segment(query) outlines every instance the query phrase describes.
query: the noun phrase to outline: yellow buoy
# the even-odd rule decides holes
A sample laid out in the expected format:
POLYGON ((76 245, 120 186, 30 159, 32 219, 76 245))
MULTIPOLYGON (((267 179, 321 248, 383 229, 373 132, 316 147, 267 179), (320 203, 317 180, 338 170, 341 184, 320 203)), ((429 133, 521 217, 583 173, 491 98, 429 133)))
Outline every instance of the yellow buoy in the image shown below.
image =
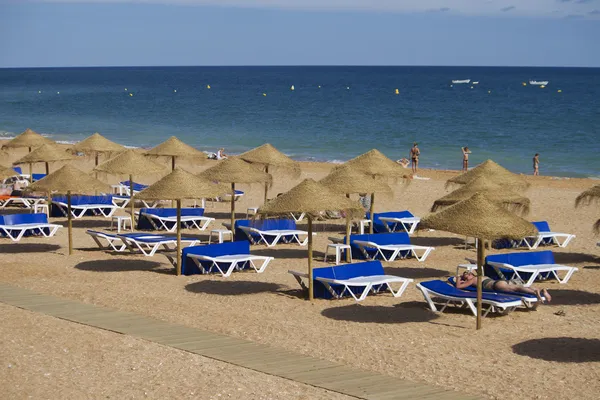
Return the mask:
POLYGON ((209 85, 207 85, 207 89, 211 89, 211 86, 209 85))
POLYGON ((266 93, 262 93, 262 95, 266 97, 268 95, 266 93))
POLYGON ((559 89, 557 92, 560 93, 562 93, 562 90, 559 89))
POLYGON ((525 86, 528 84, 525 82, 523 82, 522 85, 525 86))
POLYGON ((395 94, 398 95, 399 95, 399 89, 395 89, 395 94))
POLYGON ((545 85, 540 85, 540 88, 545 88, 545 85))
POLYGON ((290 89, 292 91, 296 90, 295 89, 294 85, 292 85, 290 89))
POLYGON ((133 95, 133 93, 129 93, 129 96, 132 97, 133 95))

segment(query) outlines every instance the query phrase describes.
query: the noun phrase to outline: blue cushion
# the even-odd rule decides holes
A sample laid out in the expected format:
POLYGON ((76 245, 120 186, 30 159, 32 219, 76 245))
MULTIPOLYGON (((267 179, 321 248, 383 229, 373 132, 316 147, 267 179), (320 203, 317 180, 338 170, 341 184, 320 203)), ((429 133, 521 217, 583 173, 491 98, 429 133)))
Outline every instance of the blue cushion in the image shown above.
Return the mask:
POLYGON ((538 221, 536 222, 532 222, 533 224, 539 232, 551 232, 551 230, 547 221, 538 221))
MULTIPOLYGON (((103 205, 112 206, 112 195, 71 195, 71 205, 78 205, 95 204, 103 205)), ((51 209, 51 217, 64 217, 65 215, 58 206, 52 204, 51 209)), ((67 204, 67 196, 63 195, 53 195, 52 198, 53 201, 62 203, 67 204)), ((92 211, 94 210, 89 210, 84 214, 92 216, 96 214, 92 211)))
POLYGON ((18 174, 22 174, 22 170, 21 167, 13 167, 13 170, 18 174))
MULTIPOLYGON (((148 217, 142 214, 146 213, 154 215, 161 217, 176 217, 177 213, 177 208, 142 208, 140 211, 140 216, 138 219, 137 229, 142 230, 155 230, 148 217)), ((181 216, 204 216, 204 208, 181 208, 181 216)), ((170 228, 175 227, 175 222, 165 224, 170 228)), ((182 228, 187 228, 188 224, 182 221, 182 228)))
POLYGON ((33 181, 37 181, 42 179, 47 176, 46 175, 46 174, 32 174, 33 181))
MULTIPOLYGON (((387 233, 351 235, 350 238, 351 249, 353 258, 361 259, 365 259, 364 254, 360 251, 358 246, 353 242, 357 240, 373 242, 379 245, 404 244, 411 244, 409 235, 405 232, 397 232, 391 233, 387 233)), ((367 248, 366 251, 372 256, 378 252, 376 250, 367 248)), ((346 243, 346 238, 344 238, 344 243, 346 243)), ((405 256, 404 251, 402 256, 405 256)))
MULTIPOLYGON (((537 299, 537 296, 533 294, 524 293, 520 292, 521 293, 507 292, 482 288, 483 292, 504 294, 521 298, 522 297, 537 299)), ((474 292, 478 291, 476 287, 472 285, 462 289, 461 290, 467 291, 474 292)), ((448 280, 449 283, 454 286, 456 285, 455 281, 455 277, 449 277, 448 280)))
MULTIPOLYGON (((140 191, 145 189, 149 186, 142 184, 133 182, 133 188, 134 192, 140 191)), ((126 181, 124 181, 120 182, 120 184, 125 186, 128 188, 130 188, 130 181, 128 180, 126 181)))
MULTIPOLYGON (((314 291, 314 296, 320 298, 331 298, 332 296, 323 283, 319 282, 316 278, 321 278, 345 280, 352 278, 363 276, 368 276, 385 275, 385 272, 380 261, 368 261, 366 262, 354 263, 328 267, 316 268, 313 269, 314 291)), ((331 285, 332 289, 339 293, 343 290, 343 285, 331 285)), ((357 293, 362 292, 362 288, 357 288, 357 293)))
MULTIPOLYGON (((275 219, 249 220, 248 219, 235 221, 235 230, 234 237, 236 241, 241 241, 249 239, 245 232, 238 228, 240 226, 248 226, 262 231, 275 230, 293 230, 297 229, 294 219, 280 218, 275 219)), ((258 241, 259 236, 254 234, 252 235, 258 241)))
MULTIPOLYGON (((477 295, 476 291, 471 291, 461 290, 452 285, 447 282, 440 280, 429 281, 421 282, 420 285, 432 291, 443 295, 461 298, 476 299, 477 295)), ((492 293, 488 292, 483 292, 481 297, 485 300, 489 300, 502 303, 515 301, 515 296, 509 295, 492 293)))
MULTIPOLYGON (((374 213, 374 223, 373 227, 374 233, 386 233, 391 231, 385 227, 385 223, 379 219, 380 217, 393 218, 409 218, 415 216, 410 212, 406 210, 404 211, 398 211, 378 213, 374 213)), ((386 223, 391 230, 394 224, 392 223, 386 223)), ((366 219, 370 219, 370 214, 368 211, 366 214, 366 219)))
MULTIPOLYGON (((48 219, 46 213, 38 213, 34 214, 29 213, 25 214, 18 214, 0 215, 0 225, 5 225, 9 226, 13 225, 30 224, 44 224, 48 223, 48 219)), ((27 230, 24 235, 25 236, 39 235, 39 232, 31 230, 27 230)), ((44 228, 45 233, 49 234, 50 230, 49 228, 44 228)), ((3 236, 7 236, 2 232, 0 235, 3 236)))
MULTIPOLYGON (((488 262, 494 262, 508 264, 516 267, 526 265, 555 264, 555 260, 552 251, 547 250, 543 251, 511 253, 490 255, 485 258, 486 263, 484 270, 485 275, 495 279, 502 279, 502 277, 498 275, 495 269, 488 264, 488 262)), ((504 275, 504 279, 513 279, 513 271, 509 269, 500 268, 501 273, 504 275)), ((531 274, 523 273, 519 273, 523 279, 528 279, 531 274)))
MULTIPOLYGON (((246 240, 241 241, 229 242, 197 246, 191 246, 182 250, 182 274, 185 275, 201 274, 200 270, 193 260, 187 258, 189 254, 203 255, 212 257, 237 254, 250 254, 250 243, 246 240)), ((201 262, 206 268, 212 264, 205 262, 201 262)))

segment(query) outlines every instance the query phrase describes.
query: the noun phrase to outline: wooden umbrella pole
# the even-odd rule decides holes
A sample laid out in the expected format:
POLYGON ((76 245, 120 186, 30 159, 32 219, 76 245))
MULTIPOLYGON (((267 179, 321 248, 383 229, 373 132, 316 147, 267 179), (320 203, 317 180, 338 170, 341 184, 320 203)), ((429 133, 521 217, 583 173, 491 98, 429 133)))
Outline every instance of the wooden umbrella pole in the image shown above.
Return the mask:
POLYGON ((482 325, 482 292, 483 270, 483 266, 485 258, 484 240, 478 237, 477 242, 477 309, 476 328, 477 330, 481 329, 482 325))
MULTIPOLYGON (((231 231, 234 232, 235 228, 234 224, 235 222, 235 183, 231 183, 231 231)), ((232 241, 234 241, 234 235, 232 232, 232 241)))
POLYGON ((135 217, 134 208, 135 210, 134 203, 133 194, 134 194, 132 173, 129 175, 130 187, 130 198, 131 218, 131 230, 133 233, 134 229, 135 217))
MULTIPOLYGON (((264 195, 264 200, 263 204, 266 204, 268 197, 268 182, 265 182, 264 195)), ((269 171, 269 167, 267 164, 265 167, 265 173, 268 173, 269 171)))
POLYGON ((177 207, 177 260, 176 275, 178 276, 182 274, 182 267, 181 263, 182 263, 181 240, 181 199, 176 199, 177 207))
POLYGON ((29 163, 29 179, 30 183, 33 183, 33 176, 32 167, 32 163, 29 163))
MULTIPOLYGON (((351 225, 351 220, 347 210, 346 212, 346 239, 345 243, 346 245, 350 245, 351 225)), ((350 263, 351 259, 350 260, 351 252, 351 251, 347 249, 346 252, 346 262, 350 263)), ((346 198, 350 199, 350 194, 346 193, 346 198)))
POLYGON ((47 162, 45 162, 45 165, 46 175, 49 175, 49 163, 47 162))
POLYGON ((372 234, 374 233, 374 209, 375 197, 375 193, 371 193, 370 215, 370 220, 369 233, 372 234))
POLYGON ((308 281, 309 301, 314 301, 313 272, 312 261, 313 255, 313 251, 312 228, 312 217, 307 212, 308 228, 308 281))
POLYGON ((172 156, 172 171, 174 171, 176 163, 175 158, 175 156, 172 156))
MULTIPOLYGON (((99 164, 99 154, 97 151, 95 154, 95 166, 97 167, 99 164)), ((98 171, 95 171, 95 175, 94 173, 96 179, 98 179, 98 171)))
POLYGON ((68 245, 69 255, 73 255, 73 251, 72 230, 72 220, 71 199, 71 192, 67 190, 67 208, 68 214, 67 212, 68 226, 68 245))

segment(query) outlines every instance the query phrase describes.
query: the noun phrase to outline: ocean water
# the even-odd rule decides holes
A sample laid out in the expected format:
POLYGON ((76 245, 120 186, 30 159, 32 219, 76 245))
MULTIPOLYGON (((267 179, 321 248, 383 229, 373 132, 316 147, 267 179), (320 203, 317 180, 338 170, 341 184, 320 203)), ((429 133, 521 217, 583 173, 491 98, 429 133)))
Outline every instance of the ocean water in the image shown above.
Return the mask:
POLYGON ((600 69, 584 68, 430 67, 337 67, 168 67, 0 69, 0 138, 10 138, 28 128, 60 141, 75 142, 97 132, 126 146, 151 147, 173 135, 202 150, 213 151, 223 146, 230 153, 240 153, 268 141, 294 159, 343 162, 375 147, 394 159, 406 157, 413 142, 419 142, 422 168, 461 169, 461 146, 468 146, 472 151, 471 166, 490 158, 515 172, 531 173, 533 154, 540 153, 542 175, 600 177, 600 69), (550 81, 545 88, 528 84, 530 79, 550 81), (451 84, 452 79, 470 79, 480 84, 451 84))

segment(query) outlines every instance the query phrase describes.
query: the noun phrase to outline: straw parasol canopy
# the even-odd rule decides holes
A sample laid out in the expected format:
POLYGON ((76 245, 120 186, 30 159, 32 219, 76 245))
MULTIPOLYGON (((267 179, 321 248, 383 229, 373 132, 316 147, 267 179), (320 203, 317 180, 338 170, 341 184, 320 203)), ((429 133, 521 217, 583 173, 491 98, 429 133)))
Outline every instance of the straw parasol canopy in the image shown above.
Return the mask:
POLYGON ((492 182, 515 191, 523 191, 529 187, 529 183, 522 177, 513 173, 491 160, 488 160, 469 171, 453 178, 448 180, 446 184, 447 187, 453 184, 463 185, 472 181, 481 176, 485 177, 492 182))
POLYGON ((92 194, 98 191, 106 191, 110 190, 110 186, 100 181, 71 165, 66 165, 29 186, 27 190, 36 191, 54 192, 57 193, 66 194, 68 207, 67 213, 68 223, 68 232, 69 254, 72 255, 72 224, 71 201, 71 194, 92 194))
MULTIPOLYGON (((133 176, 146 176, 150 175, 161 174, 165 172, 166 168, 152 161, 146 157, 132 149, 123 152, 111 159, 95 167, 94 171, 102 172, 114 175, 129 175, 130 193, 130 197, 133 198, 133 176)), ((134 202, 132 198, 130 202, 131 210, 132 222, 134 218, 134 202)), ((132 224, 132 231, 133 229, 133 222, 132 224)))
POLYGON ((18 148, 25 147, 29 148, 29 152, 33 148, 38 147, 45 144, 51 144, 56 143, 50 139, 46 138, 30 129, 26 129, 26 130, 11 140, 3 143, 2 148, 18 148))
MULTIPOLYGON (((400 179, 404 179, 406 184, 409 180, 410 176, 404 173, 404 169, 399 164, 392 160, 376 149, 373 149, 365 153, 348 161, 337 168, 350 167, 369 175, 374 178, 385 178, 397 180, 400 179)), ((374 192, 371 192, 371 207, 369 213, 370 213, 371 221, 368 232, 373 233, 374 208, 375 198, 374 192)))
POLYGON ((15 170, 10 167, 8 167, 0 165, 0 180, 2 180, 13 176, 17 174, 16 173, 15 170))
MULTIPOLYGON (((244 153, 239 156, 242 159, 250 163, 264 166, 265 172, 269 173, 269 167, 273 167, 280 168, 295 178, 299 177, 301 172, 299 163, 293 160, 281 152, 272 145, 268 143, 266 143, 258 147, 244 153)), ((267 202, 268 192, 268 186, 265 184, 264 202, 267 202)))
POLYGON ((24 164, 28 164, 39 163, 43 162, 46 166, 46 174, 49 174, 49 168, 48 163, 58 161, 66 161, 71 160, 74 158, 72 155, 53 144, 44 144, 13 163, 13 165, 24 164))
POLYGON ((239 158, 231 157, 219 162, 214 166, 207 169, 198 175, 215 182, 231 183, 231 229, 234 230, 235 216, 235 183, 264 183, 270 185, 272 182, 272 176, 256 167, 246 162, 239 158))
POLYGON ((463 186, 435 201, 431 209, 434 212, 462 201, 468 199, 478 192, 484 193, 488 200, 503 206, 509 210, 522 215, 528 214, 530 209, 530 201, 528 198, 490 181, 485 176, 480 176, 463 186))
POLYGON ((579 195, 576 199, 575 207, 578 207, 586 205, 589 205, 594 202, 600 203, 600 184, 586 190, 579 195))
POLYGON ((175 170, 175 161, 176 157, 198 157, 198 160, 205 160, 206 158, 205 154, 191 146, 183 142, 173 135, 170 138, 146 152, 146 155, 151 156, 164 156, 171 157, 172 161, 172 170, 175 170))
POLYGON ((476 237, 478 241, 477 252, 478 277, 477 284, 477 329, 481 329, 481 302, 483 266, 485 256, 483 242, 484 238, 490 240, 503 238, 514 239, 519 239, 537 234, 534 225, 520 217, 491 201, 483 193, 479 192, 470 198, 453 205, 437 213, 421 219, 419 229, 433 229, 451 232, 467 236, 476 237))
POLYGON ((321 183, 316 182, 312 179, 306 179, 289 191, 263 205, 257 212, 262 215, 288 215, 293 212, 302 212, 306 213, 308 222, 308 259, 309 281, 309 300, 313 299, 312 245, 312 219, 311 215, 326 210, 344 211, 348 214, 353 215, 360 215, 364 212, 362 206, 358 202, 350 200, 344 196, 329 189, 321 183))
POLYGON ((181 275, 181 200, 186 199, 197 199, 209 197, 215 197, 223 195, 229 191, 228 186, 216 183, 201 177, 196 176, 177 167, 176 169, 152 185, 135 195, 134 199, 149 200, 176 200, 177 204, 177 264, 176 271, 177 275, 181 275))
POLYGON ((90 155, 95 155, 95 165, 99 165, 98 158, 99 154, 104 153, 110 154, 124 151, 125 147, 110 140, 98 133, 95 133, 85 139, 73 145, 70 149, 73 152, 78 152, 90 155))

